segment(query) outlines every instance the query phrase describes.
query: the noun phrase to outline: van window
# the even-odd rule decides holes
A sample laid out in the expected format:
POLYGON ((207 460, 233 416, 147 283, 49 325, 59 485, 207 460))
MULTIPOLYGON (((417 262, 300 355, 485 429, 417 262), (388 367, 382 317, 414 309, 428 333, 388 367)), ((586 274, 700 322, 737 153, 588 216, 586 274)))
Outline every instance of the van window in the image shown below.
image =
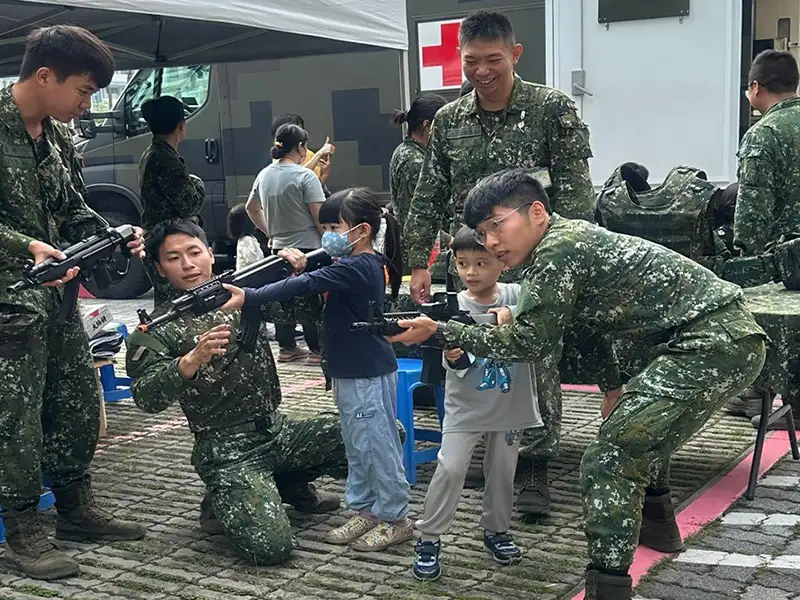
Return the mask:
POLYGON ((142 116, 141 109, 143 102, 157 95, 171 95, 183 101, 185 114, 187 118, 204 105, 209 94, 211 66, 205 65, 193 66, 167 67, 163 69, 160 85, 161 90, 156 89, 158 82, 158 69, 146 69, 138 71, 127 87, 123 96, 125 112, 125 120, 127 127, 126 136, 131 137, 148 132, 147 124, 142 116))

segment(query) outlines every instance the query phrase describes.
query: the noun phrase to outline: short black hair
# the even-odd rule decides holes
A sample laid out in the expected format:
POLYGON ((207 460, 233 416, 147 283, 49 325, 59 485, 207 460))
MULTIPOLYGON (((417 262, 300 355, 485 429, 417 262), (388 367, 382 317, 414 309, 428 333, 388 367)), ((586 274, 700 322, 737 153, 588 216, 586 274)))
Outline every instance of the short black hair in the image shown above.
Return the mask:
POLYGON ((274 139, 278 130, 282 125, 289 124, 296 125, 304 129, 306 129, 304 121, 302 117, 295 114, 288 113, 274 118, 271 125, 270 135, 272 139, 274 139))
POLYGON ((486 249, 479 241, 474 230, 465 225, 460 228, 453 237, 450 246, 454 256, 457 256, 460 251, 487 251, 486 249))
POLYGON ((232 239, 237 240, 245 236, 254 236, 256 229, 254 224, 247 213, 245 208, 245 204, 237 204, 229 210, 227 217, 228 234, 232 239))
POLYGON ((467 16, 461 23, 459 30, 459 42, 462 47, 466 44, 476 39, 487 41, 501 40, 508 46, 514 46, 516 42, 512 24, 506 15, 498 11, 479 10, 467 16))
POLYGON ((421 128, 425 121, 433 121, 436 114, 447 102, 442 96, 431 93, 420 93, 412 103, 408 111, 396 110, 393 115, 393 124, 400 125, 406 121, 409 133, 416 131, 421 128))
POLYGON ((301 145, 307 144, 309 136, 306 130, 299 126, 294 124, 284 124, 279 127, 275 135, 275 139, 274 144, 271 150, 271 157, 277 160, 283 158, 301 145))
POLYGON ((748 86, 757 81, 760 86, 775 94, 791 93, 796 92, 800 83, 800 74, 798 70, 798 64, 794 56, 790 52, 769 49, 759 53, 754 60, 748 75, 748 86))
POLYGON ((484 178, 477 183, 468 194, 465 203, 463 215, 463 220, 470 228, 475 229, 483 221, 492 215, 495 206, 504 206, 510 208, 519 208, 537 201, 542 203, 548 213, 552 212, 549 198, 542 184, 531 174, 527 170, 520 168, 513 168, 504 170, 484 178))
POLYGON ((152 134, 157 135, 167 135, 175 131, 180 124, 185 121, 185 116, 184 105, 182 101, 172 96, 163 96, 146 100, 142 105, 141 109, 142 115, 147 123, 152 134))
POLYGON ((470 93, 474 90, 474 86, 469 80, 465 79, 462 83, 459 92, 459 97, 462 97, 470 93))
POLYGON ((319 224, 338 224, 340 220, 340 213, 344 196, 338 193, 330 196, 321 206, 318 215, 319 224))
POLYGON ((208 239, 203 229, 194 221, 181 219, 174 219, 159 223, 148 232, 146 242, 146 254, 152 258, 155 262, 159 262, 159 252, 166 238, 171 235, 182 234, 199 239, 208 247, 208 239))
POLYGON ((43 66, 51 69, 60 83, 73 75, 90 75, 99 89, 107 87, 110 83, 116 68, 114 56, 109 47, 92 33, 81 27, 65 25, 54 25, 33 30, 28 36, 24 56, 21 64, 19 79, 23 81, 29 79, 43 66))

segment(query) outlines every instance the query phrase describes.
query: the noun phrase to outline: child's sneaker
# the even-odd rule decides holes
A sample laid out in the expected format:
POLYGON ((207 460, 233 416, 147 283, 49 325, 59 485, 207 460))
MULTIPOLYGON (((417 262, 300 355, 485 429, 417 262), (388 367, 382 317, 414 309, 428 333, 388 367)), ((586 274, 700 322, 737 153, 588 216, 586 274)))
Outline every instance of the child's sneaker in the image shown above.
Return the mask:
POLYGON ((508 565, 521 558, 521 551, 518 546, 514 543, 513 538, 505 532, 501 532, 492 535, 484 534, 484 547, 491 553, 494 561, 502 565, 508 565))
POLYGON ((441 546, 439 542, 424 541, 420 540, 415 544, 415 559, 412 568, 412 574, 417 580, 424 581, 433 581, 439 578, 441 574, 441 568, 439 556, 441 546))
POLYGON ((294 348, 289 350, 281 349, 279 353, 278 362, 292 362, 298 360, 307 359, 309 355, 309 351, 299 346, 295 346, 294 348))
POLYGON ((377 523, 359 515, 355 515, 342 526, 328 532, 325 536, 325 541, 332 544, 342 545, 347 544, 361 537, 376 527, 377 523))
POLYGON ((367 552, 374 551, 381 551, 393 546, 410 540, 413 536, 413 524, 410 519, 406 519, 404 524, 399 524, 387 522, 382 522, 373 529, 352 543, 351 546, 354 550, 367 552))

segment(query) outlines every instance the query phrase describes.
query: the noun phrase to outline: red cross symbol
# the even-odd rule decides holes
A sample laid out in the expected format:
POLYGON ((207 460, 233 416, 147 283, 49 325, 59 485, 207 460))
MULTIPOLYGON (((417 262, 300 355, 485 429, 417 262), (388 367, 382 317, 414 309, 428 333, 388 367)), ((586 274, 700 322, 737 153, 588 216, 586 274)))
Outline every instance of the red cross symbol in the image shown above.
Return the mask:
POLYGON ((427 46, 422 48, 422 63, 424 67, 442 66, 443 86, 456 86, 462 83, 462 69, 460 57, 458 51, 458 35, 460 22, 453 22, 440 25, 441 41, 440 46, 427 46))

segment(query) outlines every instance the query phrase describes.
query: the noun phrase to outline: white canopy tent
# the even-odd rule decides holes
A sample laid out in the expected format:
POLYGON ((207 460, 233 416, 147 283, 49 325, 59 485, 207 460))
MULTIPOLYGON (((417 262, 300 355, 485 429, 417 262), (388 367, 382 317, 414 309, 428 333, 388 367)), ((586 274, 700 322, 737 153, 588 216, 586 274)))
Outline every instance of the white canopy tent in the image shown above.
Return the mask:
POLYGON ((75 24, 93 31, 114 50, 119 70, 136 69, 157 65, 161 66, 215 63, 333 53, 380 48, 408 50, 406 0, 70 0, 63 2, 52 0, 0 0, 0 75, 16 75, 23 55, 26 35, 32 28, 54 24, 75 24))

